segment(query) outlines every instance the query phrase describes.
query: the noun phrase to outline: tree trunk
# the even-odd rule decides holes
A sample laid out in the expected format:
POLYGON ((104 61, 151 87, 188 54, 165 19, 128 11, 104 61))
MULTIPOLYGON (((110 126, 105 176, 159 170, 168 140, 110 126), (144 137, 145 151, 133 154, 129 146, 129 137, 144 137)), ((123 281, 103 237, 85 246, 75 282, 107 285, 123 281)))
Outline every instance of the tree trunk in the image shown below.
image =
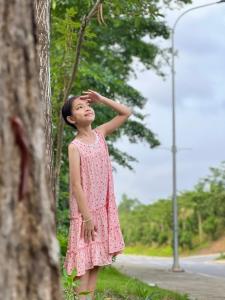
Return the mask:
MULTIPOLYGON (((50 56, 49 52, 50 38, 50 0, 35 0, 35 16, 37 28, 38 45, 39 63, 39 78, 41 97, 40 99, 41 101, 44 119, 45 142, 47 178, 49 179, 49 186, 53 192, 53 157, 52 122, 52 110, 51 99, 50 76, 50 56)), ((51 204, 54 212, 56 211, 55 200, 51 204)))
MULTIPOLYGON (((96 0, 95 4, 92 7, 88 14, 83 17, 78 35, 74 59, 74 63, 72 67, 72 71, 69 80, 64 88, 63 93, 63 101, 62 106, 67 99, 70 93, 71 89, 73 85, 76 80, 78 69, 81 52, 81 50, 83 43, 85 32, 90 22, 92 17, 95 15, 102 5, 103 0, 96 0)), ((59 201, 59 180, 61 165, 61 156, 63 141, 63 136, 64 124, 61 112, 60 110, 59 116, 57 127, 56 144, 56 151, 54 169, 54 186, 53 190, 54 194, 54 198, 56 199, 56 208, 58 207, 59 201)))
POLYGON ((35 18, 35 3, 31 0, 18 1, 2 0, 0 4, 0 115, 0 237, 0 264, 1 268, 0 285, 0 300, 32 300, 36 299, 41 300, 62 299, 62 294, 60 286, 59 261, 59 246, 55 235, 56 231, 53 212, 51 208, 52 194, 49 189, 46 170, 47 159, 45 153, 45 122, 41 102, 41 97, 39 83, 39 60, 37 52, 37 46, 38 42, 35 18))
POLYGON ((199 241, 201 243, 203 239, 203 235, 202 222, 202 217, 200 211, 197 211, 198 226, 199 241))

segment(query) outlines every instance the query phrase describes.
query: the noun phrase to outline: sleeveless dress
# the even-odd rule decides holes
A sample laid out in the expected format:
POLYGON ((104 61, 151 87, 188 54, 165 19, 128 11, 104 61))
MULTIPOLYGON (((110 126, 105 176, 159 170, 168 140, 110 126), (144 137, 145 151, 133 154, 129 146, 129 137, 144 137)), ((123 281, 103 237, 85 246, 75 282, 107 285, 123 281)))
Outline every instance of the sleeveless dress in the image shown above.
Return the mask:
POLYGON ((79 210, 76 200, 71 191, 71 180, 69 184, 70 188, 70 199, 69 203, 70 209, 70 222, 68 238, 68 243, 64 266, 69 276, 75 267, 77 272, 76 276, 81 276, 85 274, 86 270, 91 269, 95 266, 111 265, 113 256, 120 254, 125 247, 125 245, 120 226, 118 211, 115 198, 113 180, 112 167, 107 144, 104 135, 96 128, 91 130, 95 133, 96 139, 93 144, 84 143, 75 138, 71 141, 78 149, 80 157, 81 185, 86 197, 89 209, 94 223, 97 227, 97 233, 94 241, 89 241, 85 242, 81 234, 82 216, 79 210))

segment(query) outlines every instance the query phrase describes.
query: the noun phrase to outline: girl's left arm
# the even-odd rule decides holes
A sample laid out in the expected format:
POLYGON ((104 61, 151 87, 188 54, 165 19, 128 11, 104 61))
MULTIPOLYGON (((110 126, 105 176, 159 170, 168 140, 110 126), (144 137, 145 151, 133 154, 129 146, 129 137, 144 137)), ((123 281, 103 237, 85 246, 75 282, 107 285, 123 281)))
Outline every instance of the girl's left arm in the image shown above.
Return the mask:
POLYGON ((119 114, 116 116, 111 120, 97 127, 104 135, 105 136, 109 135, 122 125, 130 116, 133 112, 132 109, 125 105, 105 97, 94 91, 90 90, 86 93, 85 97, 84 95, 79 98, 92 102, 100 103, 108 106, 114 110, 119 114))

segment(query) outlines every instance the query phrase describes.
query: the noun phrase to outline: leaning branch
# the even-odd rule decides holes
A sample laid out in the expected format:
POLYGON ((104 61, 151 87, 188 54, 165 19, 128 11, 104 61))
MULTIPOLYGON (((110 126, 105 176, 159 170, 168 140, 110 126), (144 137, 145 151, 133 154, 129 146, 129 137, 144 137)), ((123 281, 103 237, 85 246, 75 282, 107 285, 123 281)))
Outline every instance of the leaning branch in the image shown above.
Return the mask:
POLYGON ((74 63, 72 69, 72 73, 70 77, 70 79, 65 90, 63 102, 65 102, 67 99, 73 84, 76 79, 77 72, 79 63, 81 49, 83 41, 86 28, 88 25, 92 17, 99 11, 103 12, 102 11, 102 6, 103 0, 97 0, 95 4, 87 15, 83 17, 78 35, 77 43, 75 52, 75 56, 74 63))
MULTIPOLYGON (((97 0, 95 4, 87 15, 83 17, 78 35, 75 53, 74 61, 70 78, 68 82, 68 83, 63 91, 63 103, 65 103, 66 102, 71 90, 72 86, 75 82, 79 63, 80 54, 84 37, 85 31, 92 17, 96 14, 98 14, 99 10, 102 10, 102 6, 103 0, 97 0)), ((60 115, 57 133, 56 150, 56 155, 54 169, 54 194, 56 202, 56 206, 58 207, 58 200, 59 182, 61 154, 62 148, 63 126, 62 114, 60 112, 60 115)))

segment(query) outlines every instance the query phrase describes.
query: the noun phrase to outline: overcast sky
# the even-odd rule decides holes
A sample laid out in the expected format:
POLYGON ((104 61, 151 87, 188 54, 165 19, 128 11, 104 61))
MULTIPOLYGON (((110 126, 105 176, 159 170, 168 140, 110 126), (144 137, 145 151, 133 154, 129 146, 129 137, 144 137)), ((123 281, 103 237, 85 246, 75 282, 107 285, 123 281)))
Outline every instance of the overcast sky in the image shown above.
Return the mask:
MULTIPOLYGON (((177 188, 178 192, 192 189, 199 179, 209 174, 209 167, 218 167, 225 158, 225 56, 225 3, 214 6, 193 11, 181 19, 177 27, 175 41, 179 56, 176 60, 176 95, 177 145, 178 149, 177 158, 177 188)), ((138 72, 136 79, 131 79, 130 84, 140 91, 149 100, 143 112, 149 114, 145 121, 150 129, 155 133, 161 143, 160 147, 151 150, 146 144, 133 145, 129 143, 125 136, 116 143, 119 148, 137 158, 140 162, 132 164, 136 172, 132 172, 113 163, 117 170, 114 174, 115 192, 118 204, 124 192, 130 198, 136 198, 147 205, 161 198, 171 197, 172 191, 172 156, 171 152, 172 136, 171 91, 171 75, 167 68, 168 77, 164 80, 151 71, 138 72)), ((171 26, 177 17, 189 7, 212 2, 195 0, 193 4, 167 13, 167 22, 171 26)), ((170 46, 169 41, 161 45, 166 47, 170 46)))

